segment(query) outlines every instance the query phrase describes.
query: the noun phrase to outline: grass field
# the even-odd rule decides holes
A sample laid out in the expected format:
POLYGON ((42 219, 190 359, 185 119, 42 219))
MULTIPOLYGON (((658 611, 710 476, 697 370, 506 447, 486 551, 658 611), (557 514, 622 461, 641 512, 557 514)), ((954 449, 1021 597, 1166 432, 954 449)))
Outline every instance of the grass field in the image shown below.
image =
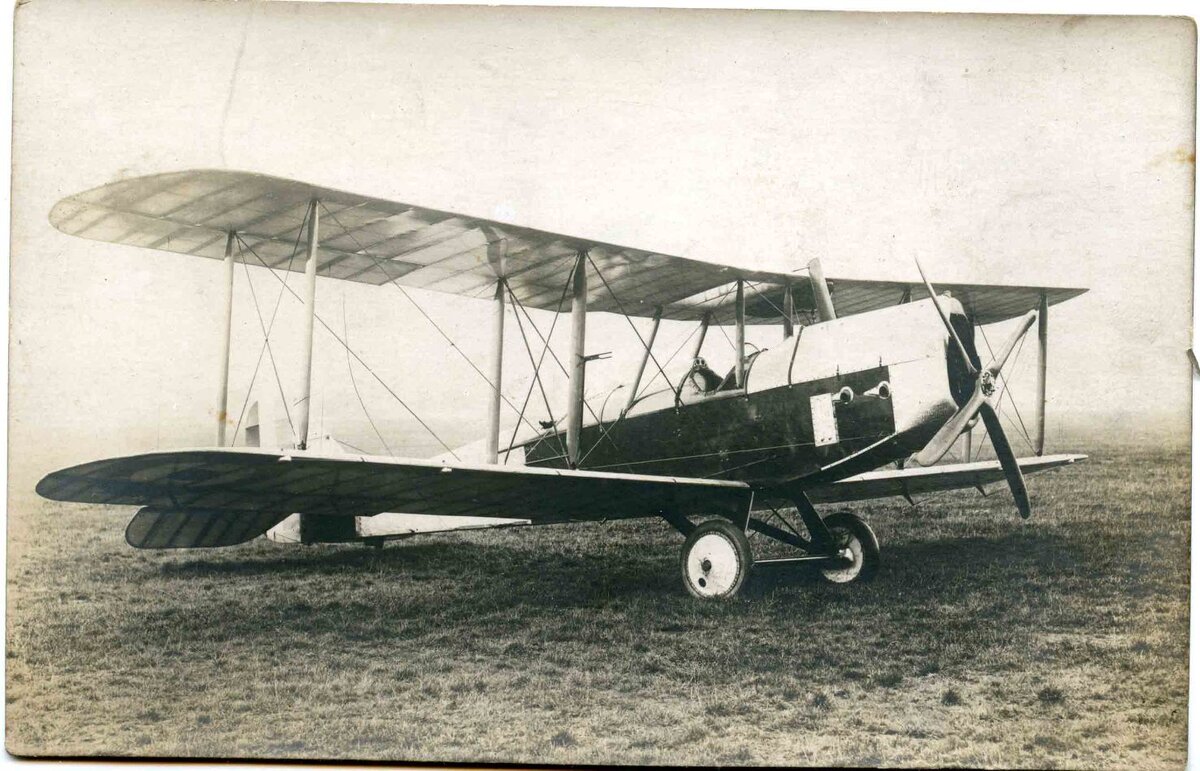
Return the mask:
POLYGON ((121 532, 131 512, 39 503, 13 514, 10 526, 7 747, 18 754, 392 759, 495 762, 987 766, 995 767, 1180 768, 1186 760, 1189 474, 1187 450, 1099 450, 1083 465, 1030 479, 1035 517, 1022 523, 1005 492, 947 494, 910 511, 902 502, 861 507, 884 545, 884 564, 873 585, 830 587, 806 572, 761 570, 731 604, 704 604, 686 597, 678 576, 679 535, 662 523, 647 521, 435 536, 393 544, 380 553, 358 547, 282 547, 261 542, 205 553, 144 553, 125 547, 121 532))

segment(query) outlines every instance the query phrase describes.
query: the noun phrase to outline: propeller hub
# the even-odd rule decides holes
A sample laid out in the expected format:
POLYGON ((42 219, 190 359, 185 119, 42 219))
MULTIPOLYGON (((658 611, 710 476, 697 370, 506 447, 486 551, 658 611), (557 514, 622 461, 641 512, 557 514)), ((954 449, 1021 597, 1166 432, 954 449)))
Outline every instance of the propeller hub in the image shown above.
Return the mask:
POLYGON ((984 395, 990 397, 996 392, 996 380, 994 375, 988 370, 984 370, 980 375, 980 389, 984 395))

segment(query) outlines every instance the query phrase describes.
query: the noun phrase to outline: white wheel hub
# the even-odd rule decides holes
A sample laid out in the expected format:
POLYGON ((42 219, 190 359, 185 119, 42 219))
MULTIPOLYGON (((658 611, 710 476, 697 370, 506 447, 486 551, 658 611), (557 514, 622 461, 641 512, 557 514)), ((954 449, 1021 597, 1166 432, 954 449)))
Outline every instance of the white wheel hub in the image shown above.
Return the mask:
POLYGON ((697 539, 688 553, 686 561, 686 577, 694 593, 703 597, 719 597, 729 593, 738 585, 741 573, 746 568, 742 563, 735 545, 725 536, 719 533, 708 533, 697 539))
POLYGON ((864 563, 864 551, 862 542, 853 534, 842 528, 834 528, 830 532, 839 540, 845 539, 845 544, 839 551, 840 565, 834 567, 822 568, 822 572, 826 579, 833 583, 847 583, 854 580, 862 570, 864 563))

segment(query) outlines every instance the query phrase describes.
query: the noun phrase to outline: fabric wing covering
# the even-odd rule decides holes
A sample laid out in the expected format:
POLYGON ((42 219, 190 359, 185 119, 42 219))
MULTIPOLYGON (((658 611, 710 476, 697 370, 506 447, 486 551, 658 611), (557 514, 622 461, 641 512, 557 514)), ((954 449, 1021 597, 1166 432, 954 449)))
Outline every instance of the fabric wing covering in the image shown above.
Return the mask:
POLYGON ((159 511, 217 512, 262 516, 264 522, 275 512, 365 517, 384 512, 454 516, 518 517, 539 523, 657 516, 663 510, 745 513, 751 498, 750 488, 742 482, 562 470, 519 466, 446 465, 432 461, 353 456, 284 455, 246 448, 151 453, 98 461, 56 471, 39 481, 37 494, 53 500, 101 504, 140 505, 159 511))
MULTIPOLYGON (((791 287, 798 312, 811 312, 815 307, 806 275, 747 270, 370 197, 254 173, 220 170, 192 170, 125 179, 65 198, 50 212, 51 223, 63 232, 85 238, 218 259, 223 258, 228 232, 236 231, 252 252, 244 255, 247 264, 303 272, 305 256, 296 247, 310 201, 320 201, 318 275, 377 285, 389 282, 476 298, 492 298, 498 274, 503 274, 516 297, 528 307, 561 312, 571 301, 563 292, 575 255, 586 250, 601 280, 591 287, 588 310, 652 316, 660 306, 664 319, 697 320, 707 315, 714 324, 733 323, 733 281, 749 281, 746 306, 748 323, 775 323, 781 317, 785 287, 791 287)), ((1051 305, 1087 291, 1082 289, 938 283, 939 291, 950 291, 981 324, 1005 320, 1037 306, 1043 292, 1051 305)), ((828 281, 838 315, 861 313, 928 296, 922 284, 829 277, 828 281)))
POLYGON ((249 541, 262 535, 289 515, 284 514, 196 509, 181 509, 165 510, 144 506, 128 523, 125 533, 127 543, 138 549, 201 548, 231 546, 249 541))

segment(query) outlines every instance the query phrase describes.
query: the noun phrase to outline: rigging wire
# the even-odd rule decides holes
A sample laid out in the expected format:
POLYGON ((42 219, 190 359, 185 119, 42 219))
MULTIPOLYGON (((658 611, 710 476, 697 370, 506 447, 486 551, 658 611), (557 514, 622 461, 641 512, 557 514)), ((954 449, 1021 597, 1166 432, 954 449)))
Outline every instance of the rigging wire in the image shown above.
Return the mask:
MULTIPOLYGON (((708 452, 689 455, 647 459, 638 461, 626 461, 591 467, 593 471, 610 468, 629 467, 643 465, 722 456, 727 456, 755 452, 764 452, 774 450, 784 450, 802 447, 814 446, 814 442, 794 442, 786 444, 731 450, 708 452)), ((844 437, 846 441, 878 438, 870 435, 844 437)), ((763 461, 759 460, 745 465, 750 465, 763 461)), ((724 470, 716 473, 726 473, 724 470)))
POLYGON ((766 462, 775 461, 785 457, 785 453, 776 453, 740 465, 722 469, 706 476, 703 478, 715 478, 719 476, 761 464, 766 462))
POLYGON ((737 347, 728 336, 721 325, 717 325, 717 328, 720 332, 732 350, 735 354, 735 356, 739 355, 737 347))
POLYGON ((736 294, 736 281, 725 285, 727 288, 714 297, 711 298, 705 302, 712 303, 716 303, 707 312, 712 313, 725 305, 730 295, 736 294))
POLYGON ((768 505, 767 507, 772 513, 773 517, 777 519, 782 524, 795 535, 799 538, 803 539, 803 537, 793 525, 785 519, 779 511, 773 506, 768 505))
MULTIPOLYGON (((1001 375, 1002 382, 1001 397, 996 401, 1001 402, 1006 392, 1010 403, 1019 422, 1023 440, 1030 448, 1036 452, 1031 438, 1018 408, 1008 386, 1009 379, 1001 375)), ((1013 369, 1015 374, 1020 355, 1028 335, 1023 335, 1013 356, 1013 369)), ((990 354, 994 359, 995 355, 983 327, 979 327, 990 354)))
MULTIPOLYGON (((604 276, 594 262, 589 254, 585 253, 589 264, 591 264, 594 271, 601 281, 610 295, 616 303, 620 311, 633 330, 639 341, 649 357, 655 364, 659 371, 665 378, 665 373, 662 366, 652 352, 651 347, 643 338, 627 312, 626 312, 623 304, 613 290, 604 276)), ((659 306, 659 313, 661 317, 661 306, 659 306)))
MULTIPOLYGON (((630 325, 646 353, 654 362, 659 374, 661 374, 669 385, 669 378, 667 377, 663 366, 653 354, 646 342, 637 329, 629 315, 626 311, 623 304, 603 274, 593 260, 590 255, 585 252, 588 262, 605 287, 607 291, 617 305, 620 312, 630 325)), ((620 422, 624 419, 625 415, 624 411, 614 420, 606 428, 603 421, 587 403, 584 399, 584 404, 600 429, 601 435, 597 440, 582 456, 579 461, 579 466, 607 439, 611 445, 616 449, 620 449, 616 443, 611 437, 611 433, 620 422)), ((540 331, 529 316, 528 312, 512 292, 510 287, 509 292, 512 297, 514 302, 525 314, 531 325, 541 338, 540 331)), ((551 354, 560 368, 566 375, 566 369, 551 350, 551 354)), ((559 308, 565 299, 566 286, 564 292, 559 302, 559 308)), ((548 338, 542 338, 544 343, 548 346, 549 342, 548 338)), ((657 377, 657 373, 654 378, 647 382, 647 386, 657 377)), ((573 275, 568 277, 568 286, 573 275)), ((525 403, 528 404, 528 395, 525 403)), ((515 441, 515 431, 513 438, 515 441)), ((551 333, 554 331, 552 326, 551 333)), ((690 339, 691 335, 685 340, 690 339)), ((679 349, 675 352, 677 355, 679 349)), ((674 353, 671 358, 674 358, 674 353)), ((528 343, 526 343, 528 350, 528 343)), ((549 406, 547 402, 548 411, 549 406)))
MULTIPOLYGON (((597 425, 601 434, 596 441, 580 458, 576 464, 576 466, 582 467, 583 463, 592 453, 596 449, 607 439, 614 449, 619 453, 621 449, 611 437, 611 433, 616 427, 620 423, 625 419, 625 412, 621 411, 616 420, 610 422, 606 428, 602 419, 597 419, 597 425)), ((601 409, 603 412, 603 405, 601 409)))
MULTIPOLYGON (((753 292, 777 311, 778 311, 781 317, 787 317, 787 314, 776 304, 771 300, 769 296, 760 290, 759 287, 763 282, 751 282, 747 281, 746 283, 753 292)), ((785 291, 790 290, 790 285, 784 287, 785 291)))
MULTIPOLYGON (((533 352, 519 314, 514 314, 526 351, 533 369, 533 379, 520 412, 523 416, 531 397, 535 384, 539 391, 551 422, 555 421, 554 415, 543 384, 540 377, 540 368, 538 363, 534 361, 533 352)), ((511 452, 520 422, 516 425, 505 456, 506 460, 511 452)), ((501 284, 515 303, 518 301, 506 281, 501 278, 501 284)), ((555 431, 555 436, 559 438, 560 449, 565 453, 566 449, 562 447, 561 434, 555 431)))
MULTIPOLYGON (((313 310, 313 318, 320 323, 323 328, 356 359, 359 363, 398 403, 453 457, 457 460, 462 460, 447 443, 443 441, 440 437, 361 357, 357 352, 353 351, 321 316, 313 310)), ((246 247, 264 267, 268 268, 273 276, 282 283, 284 288, 295 298, 302 301, 298 294, 286 284, 285 280, 279 277, 275 269, 270 266, 251 248, 247 245, 246 247)))
MULTIPOLYGON (((371 259, 375 265, 385 276, 390 284, 396 288, 417 310, 475 372, 493 389, 500 390, 498 384, 493 384, 486 374, 457 346, 453 340, 436 322, 409 294, 383 266, 383 260, 374 256, 367 249, 357 238, 352 231, 343 226, 334 213, 323 203, 318 200, 318 204, 328 213, 334 222, 359 248, 359 253, 371 259)), ((502 401, 519 416, 518 423, 522 419, 521 414, 508 398, 500 392, 502 401)), ((526 420, 527 426, 536 431, 535 427, 526 420)))
MULTIPOLYGON (((564 375, 569 376, 567 369, 549 345, 549 337, 541 334, 540 330, 523 304, 513 295, 514 302, 520 309, 535 332, 546 347, 545 349, 556 363, 564 375)), ((565 300, 566 292, 571 285, 574 274, 574 266, 568 276, 559 305, 560 309, 565 300)), ((585 397, 583 404, 593 419, 599 421, 599 418, 585 397)), ((558 318, 562 314, 558 311, 555 315, 554 323, 552 322, 550 333, 552 334, 558 318)))
MULTIPOLYGON (((672 354, 666 361, 663 367, 671 365, 671 363, 687 344, 699 331, 700 327, 698 326, 693 328, 691 332, 683 340, 672 354)), ((637 398, 639 399, 646 394, 649 388, 660 375, 656 374, 644 384, 638 393, 637 398)), ((664 379, 668 387, 672 387, 670 381, 664 374, 664 379)))
MULTIPOLYGON (((295 429, 291 419, 287 401, 269 343, 269 338, 274 326, 283 296, 283 286, 277 295, 270 321, 264 328, 264 342, 246 393, 233 434, 235 440, 253 391, 253 386, 262 361, 264 351, 270 353, 272 363, 288 423, 294 439, 295 429)), ((238 244, 239 255, 246 275, 261 327, 262 319, 256 295, 245 258, 244 241, 235 231, 234 236, 238 244)), ((300 240, 309 216, 307 209, 297 232, 297 237, 286 270, 290 273, 292 265, 299 249, 300 240)), ((286 276, 283 284, 286 286, 286 276)))
MULTIPOLYGON (((542 337, 540 330, 525 307, 510 289, 510 293, 516 306, 520 308, 526 319, 544 344, 542 357, 548 351, 565 375, 569 376, 564 366, 550 347, 550 339, 553 333, 555 325, 560 314, 556 314, 549 333, 546 337, 542 337)), ((605 429, 601 418, 584 397, 583 405, 597 425, 601 427, 601 438, 579 459, 578 466, 594 448, 607 437, 613 426, 605 429)), ((563 304, 567 292, 573 282, 575 267, 572 267, 559 302, 559 308, 563 304)), ((556 431, 555 436, 558 440, 561 453, 560 457, 566 457, 566 449, 562 444, 561 432, 556 431)), ((541 362, 540 359, 536 370, 540 372, 541 362)), ((609 442, 616 448, 616 444, 610 437, 609 442)), ((514 429, 513 440, 516 434, 514 429)))
MULTIPOLYGON (((295 430, 287 405, 287 401, 282 382, 269 340, 271 331, 263 321, 260 308, 243 253, 241 262, 243 266, 261 330, 264 336, 264 340, 250 385, 247 390, 247 402, 252 391, 255 378, 261 364, 264 350, 270 361, 289 426, 294 438, 295 430)), ((233 432, 235 437, 241 421, 241 414, 233 432)), ((272 318, 272 326, 275 319, 272 318)))
POLYGON ((342 439, 336 439, 337 442, 363 455, 368 456, 374 455, 375 454, 363 448, 362 448, 342 439))
POLYGON ((346 361, 350 381, 361 408, 370 425, 389 456, 395 456, 383 435, 372 418, 360 393, 354 373, 349 348, 350 338, 344 292, 342 298, 342 303, 344 334, 347 348, 346 361))

